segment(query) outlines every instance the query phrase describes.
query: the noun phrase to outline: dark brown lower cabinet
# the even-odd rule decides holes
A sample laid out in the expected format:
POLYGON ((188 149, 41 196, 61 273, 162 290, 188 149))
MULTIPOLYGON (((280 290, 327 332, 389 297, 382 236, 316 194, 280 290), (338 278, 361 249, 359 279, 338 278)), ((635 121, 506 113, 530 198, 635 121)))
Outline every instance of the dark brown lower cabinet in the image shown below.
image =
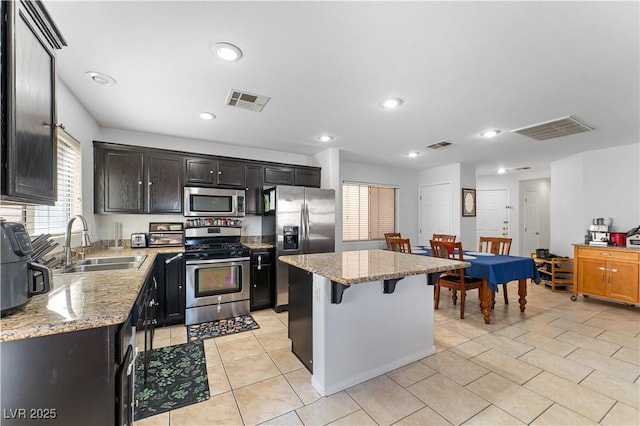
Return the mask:
POLYGON ((292 351, 300 360, 311 373, 313 373, 313 313, 312 306, 313 302, 312 298, 313 288, 313 274, 295 267, 289 266, 289 303, 288 307, 289 333, 289 337, 292 343, 292 351))
POLYGON ((170 325, 183 324, 185 317, 186 300, 185 285, 185 262, 183 253, 175 253, 171 254, 157 255, 155 268, 158 279, 158 298, 159 304, 158 321, 159 325, 170 325))
POLYGON ((120 410, 116 401, 117 373, 126 369, 115 344, 117 327, 103 327, 2 343, 0 347, 2 378, 1 383, 2 425, 32 425, 36 424, 69 426, 94 424, 107 425, 121 424, 116 417, 120 410))
POLYGON ((250 306, 251 310, 257 310, 261 309, 272 308, 274 304, 274 277, 273 250, 255 250, 251 252, 251 279, 250 306))

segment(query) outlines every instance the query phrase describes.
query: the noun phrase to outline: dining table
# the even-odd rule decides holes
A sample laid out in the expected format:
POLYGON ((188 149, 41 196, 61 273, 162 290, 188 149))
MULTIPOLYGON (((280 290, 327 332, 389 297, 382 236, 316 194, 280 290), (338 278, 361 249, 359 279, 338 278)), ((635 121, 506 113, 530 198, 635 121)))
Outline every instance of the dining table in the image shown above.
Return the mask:
MULTIPOLYGON (((533 259, 529 257, 496 254, 464 250, 463 260, 472 265, 465 269, 465 276, 482 279, 481 304, 481 310, 486 324, 490 323, 494 302, 493 298, 500 285, 504 286, 511 281, 518 281, 519 308, 521 312, 525 312, 527 289, 526 285, 528 279, 532 279, 536 284, 540 284, 540 275, 533 259)), ((432 255, 430 247, 424 246, 417 246, 412 250, 412 254, 430 256, 432 255)))

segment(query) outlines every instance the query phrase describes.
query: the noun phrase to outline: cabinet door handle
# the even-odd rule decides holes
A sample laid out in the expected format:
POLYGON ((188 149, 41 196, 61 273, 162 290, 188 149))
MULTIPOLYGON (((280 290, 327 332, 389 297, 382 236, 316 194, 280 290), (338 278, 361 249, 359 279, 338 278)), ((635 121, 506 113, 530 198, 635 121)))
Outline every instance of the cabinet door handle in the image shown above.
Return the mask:
POLYGON ((602 256, 611 256, 611 253, 603 252, 598 253, 602 256))
POLYGON ((148 185, 152 185, 152 182, 150 181, 149 180, 148 185))
POLYGON ((223 173, 220 171, 218 171, 218 175, 221 175, 223 173))
POLYGON ((606 268, 602 267, 597 268, 602 271, 606 271, 606 268))
POLYGON ((142 181, 138 181, 138 185, 142 185, 143 182, 142 181))
POLYGON ((214 173, 213 170, 210 170, 209 173, 212 174, 214 173))
POLYGON ((610 270, 612 271, 610 272, 618 272, 618 270, 614 268, 610 270))
POLYGON ((258 262, 257 269, 260 270, 261 270, 262 266, 261 265, 261 261, 262 257, 260 254, 258 257, 258 262))

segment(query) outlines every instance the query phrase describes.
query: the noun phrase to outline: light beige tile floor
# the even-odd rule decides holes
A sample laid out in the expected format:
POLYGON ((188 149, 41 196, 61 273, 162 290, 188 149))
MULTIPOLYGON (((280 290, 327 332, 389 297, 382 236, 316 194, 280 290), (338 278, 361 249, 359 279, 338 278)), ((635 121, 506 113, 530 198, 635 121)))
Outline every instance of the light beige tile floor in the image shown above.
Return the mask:
MULTIPOLYGON (((549 288, 529 284, 526 313, 519 313, 515 285, 511 285, 510 303, 506 306, 498 293, 492 324, 484 324, 474 291, 467 300, 465 319, 459 320, 459 308, 452 305, 449 297, 442 297, 439 310, 434 312, 436 354, 328 397, 321 397, 311 385, 311 375, 290 351, 287 335, 287 314, 266 310, 252 313, 261 329, 204 341, 211 400, 135 422, 136 426, 219 425, 384 425, 479 424, 504 425, 527 424, 539 425, 600 424, 639 425, 640 418, 640 308, 583 297, 572 303, 566 291, 551 292, 549 288)), ((157 330, 153 347, 185 343, 185 326, 175 326, 157 330)))

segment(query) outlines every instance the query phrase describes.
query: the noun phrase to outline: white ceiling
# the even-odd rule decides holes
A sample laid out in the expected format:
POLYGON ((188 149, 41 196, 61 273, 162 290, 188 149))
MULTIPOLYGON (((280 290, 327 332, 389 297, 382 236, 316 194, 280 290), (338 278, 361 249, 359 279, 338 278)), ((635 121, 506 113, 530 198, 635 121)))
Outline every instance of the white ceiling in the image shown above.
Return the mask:
POLYGON ((44 1, 69 46, 58 52, 58 76, 102 126, 312 155, 330 146, 340 148, 345 159, 389 166, 419 169, 457 162, 476 164, 479 174, 494 173, 497 167, 547 169, 550 161, 576 152, 640 142, 640 57, 639 2, 217 2, 158 1, 154 2, 44 1), (571 115, 596 131, 539 142, 509 131, 513 129, 571 115), (231 88, 272 97, 261 113, 223 105, 231 88), (240 47, 245 55, 239 62, 225 63, 209 53, 211 43, 227 41, 240 47), (84 75, 88 71, 106 72, 117 80, 116 86, 99 86, 84 75), (383 110, 378 103, 388 96, 403 98, 404 104, 396 110, 383 110), (444 140, 456 145, 439 151, 425 150, 424 146, 444 140), (487 128, 502 129, 501 135, 489 140, 478 136, 487 128), (203 122, 197 115, 204 110, 214 113, 218 119, 203 122), (336 136, 328 145, 316 140, 323 132, 336 136), (417 150, 423 155, 407 159, 407 152, 417 150))

